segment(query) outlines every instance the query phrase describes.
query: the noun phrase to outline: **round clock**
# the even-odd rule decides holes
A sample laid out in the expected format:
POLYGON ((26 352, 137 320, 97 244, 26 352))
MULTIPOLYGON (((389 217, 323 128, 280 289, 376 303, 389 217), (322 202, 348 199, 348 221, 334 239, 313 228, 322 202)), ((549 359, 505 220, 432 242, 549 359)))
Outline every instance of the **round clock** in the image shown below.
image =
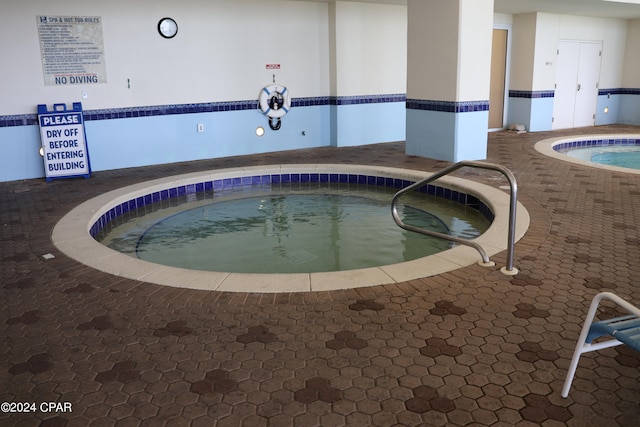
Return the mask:
POLYGON ((171 18, 165 17, 160 20, 158 24, 158 30, 161 36, 165 38, 173 38, 177 34, 178 28, 177 24, 175 20, 171 18))

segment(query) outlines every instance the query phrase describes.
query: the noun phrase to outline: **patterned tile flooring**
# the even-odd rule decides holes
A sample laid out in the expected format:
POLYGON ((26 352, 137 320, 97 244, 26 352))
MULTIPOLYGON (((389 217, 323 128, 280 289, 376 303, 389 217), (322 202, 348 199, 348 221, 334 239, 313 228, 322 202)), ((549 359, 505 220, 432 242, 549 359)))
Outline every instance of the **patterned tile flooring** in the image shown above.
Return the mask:
MULTIPOLYGON (((530 231, 516 244, 517 277, 499 273, 505 254, 498 254, 496 268, 472 266, 441 275, 407 282, 342 291, 278 294, 208 292, 159 286, 113 276, 86 267, 62 255, 49 240, 52 228, 63 215, 80 202, 110 190, 154 178, 207 169, 287 163, 351 163, 436 171, 448 163, 405 155, 402 142, 358 147, 312 149, 93 173, 92 178, 46 182, 41 179, 0 183, 0 297, 3 350, 0 354, 0 402, 14 402, 14 412, 0 412, 1 426, 352 426, 590 426, 639 425, 640 421, 640 355, 621 347, 584 355, 568 399, 559 397, 564 377, 590 298, 603 289, 640 303, 640 231, 637 224, 640 210, 640 175, 616 173, 546 158, 533 149, 534 142, 553 136, 593 133, 640 133, 636 126, 609 126, 568 131, 525 134, 490 133, 488 160, 511 168, 519 182, 519 198, 531 215, 530 231)), ((456 175, 498 187, 506 183, 494 172, 463 168, 456 175)))

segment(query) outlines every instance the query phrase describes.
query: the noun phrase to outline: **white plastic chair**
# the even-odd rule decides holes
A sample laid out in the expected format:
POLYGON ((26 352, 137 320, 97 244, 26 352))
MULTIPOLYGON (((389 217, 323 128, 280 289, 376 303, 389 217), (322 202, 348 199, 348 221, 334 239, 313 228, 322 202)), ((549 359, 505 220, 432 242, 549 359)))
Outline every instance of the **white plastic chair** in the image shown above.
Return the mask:
POLYGON ((635 350, 640 352, 640 309, 614 294, 609 292, 603 292, 596 295, 592 301, 588 312, 569 367, 562 392, 562 397, 567 398, 580 357, 584 353, 595 351, 624 344, 635 350), (631 314, 606 320, 593 322, 599 305, 603 299, 611 301, 631 314), (592 344, 592 340, 609 335, 610 339, 592 344))

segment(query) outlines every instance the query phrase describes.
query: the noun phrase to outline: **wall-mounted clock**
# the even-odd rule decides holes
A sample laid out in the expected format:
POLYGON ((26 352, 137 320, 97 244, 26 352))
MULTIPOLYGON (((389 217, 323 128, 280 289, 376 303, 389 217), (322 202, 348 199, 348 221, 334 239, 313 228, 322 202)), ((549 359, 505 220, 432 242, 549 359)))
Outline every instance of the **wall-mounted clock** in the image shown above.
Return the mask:
POLYGON ((174 19, 167 17, 161 19, 158 23, 158 30, 161 36, 168 39, 172 38, 176 35, 178 31, 178 27, 176 22, 174 19))

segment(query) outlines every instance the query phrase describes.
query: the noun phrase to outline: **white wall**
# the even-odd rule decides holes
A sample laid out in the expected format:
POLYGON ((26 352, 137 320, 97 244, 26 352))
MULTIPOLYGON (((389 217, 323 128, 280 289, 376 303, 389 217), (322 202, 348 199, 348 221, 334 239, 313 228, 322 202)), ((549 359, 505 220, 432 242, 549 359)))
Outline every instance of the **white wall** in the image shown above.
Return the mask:
POLYGON ((495 13, 494 16, 494 20, 493 22, 494 26, 508 26, 512 25, 513 21, 513 15, 509 14, 505 14, 495 13))
POLYGON ((515 90, 532 90, 533 84, 533 76, 535 45, 536 21, 536 13, 529 13, 514 15, 513 20, 513 28, 511 54, 510 89, 515 90))
POLYGON ((458 57, 459 64, 458 73, 458 82, 455 101, 483 101, 489 99, 491 62, 491 57, 493 26, 493 0, 466 0, 461 4, 463 8, 460 21, 458 46, 459 50, 458 57))
POLYGON ((554 90, 555 78, 556 73, 555 68, 556 53, 558 38, 558 31, 560 16, 556 15, 542 13, 538 13, 536 17, 535 46, 533 62, 533 69, 532 90, 554 90))
MULTIPOLYGON (((0 115, 33 113, 37 104, 69 100, 82 101, 85 110, 123 107, 255 99, 260 88, 271 81, 273 72, 264 68, 266 63, 280 63, 282 68, 275 72, 277 81, 288 85, 293 97, 344 96, 383 93, 404 93, 407 88, 407 19, 429 15, 429 21, 412 26, 412 31, 436 27, 441 35, 437 41, 425 39, 424 44, 411 46, 415 54, 409 54, 408 61, 425 63, 439 79, 411 78, 415 98, 425 88, 430 95, 426 99, 449 99, 456 90, 456 76, 449 71, 458 67, 456 55, 458 28, 442 16, 457 16, 457 2, 437 2, 440 13, 408 15, 405 6, 341 1, 336 3, 335 28, 335 88, 330 91, 330 41, 329 8, 328 3, 275 0, 188 0, 187 4, 158 0, 152 3, 115 0, 105 3, 76 0, 32 0, 3 2, 0 8, 3 24, 0 28, 1 48, 5 66, 0 68, 0 93, 12 102, 0 103, 0 115), (102 17, 108 83, 57 87, 44 85, 36 19, 38 15, 81 15, 102 17), (162 39, 156 32, 157 21, 164 16, 173 16, 179 24, 179 35, 171 40, 162 39), (87 91, 88 99, 81 99, 81 91, 87 91)), ((519 15, 494 15, 494 22, 513 20, 513 38, 510 89, 531 90, 552 90, 555 76, 555 51, 558 39, 604 40, 601 87, 639 86, 633 39, 640 39, 640 20, 633 21, 531 13, 519 15), (625 56, 628 70, 622 82, 623 64, 625 56), (627 49, 627 25, 631 25, 630 41, 627 49)), ((429 0, 411 1, 409 6, 428 10, 431 6, 429 0)), ((418 41, 420 34, 409 37, 418 41)))
POLYGON ((0 11, 4 25, 0 26, 0 35, 3 63, 12 65, 1 67, 0 90, 4 98, 13 101, 0 104, 0 115, 34 113, 36 104, 70 101, 82 101, 85 110, 95 109, 256 99, 261 88, 272 81, 272 71, 264 69, 267 63, 281 63, 281 69, 275 71, 277 82, 287 84, 293 97, 327 96, 329 90, 328 7, 327 3, 271 0, 189 0, 182 2, 158 0, 151 3, 125 0, 111 0, 107 2, 90 2, 78 0, 31 0, 27 2, 3 2, 0 11), (107 77, 107 84, 64 86, 44 86, 36 19, 40 15, 81 16, 101 16, 107 77), (175 39, 164 40, 157 32, 157 22, 164 16, 174 17, 180 27, 175 39), (88 99, 80 99, 82 90, 87 92, 88 99))
POLYGON ((626 45, 624 69, 622 77, 622 82, 621 87, 630 88, 640 88, 640 56, 638 53, 638 46, 640 42, 640 19, 629 21, 628 30, 628 36, 626 45))
POLYGON ((393 94, 406 92, 407 47, 407 7, 400 5, 372 4, 357 2, 340 1, 335 4, 335 84, 331 94, 335 96, 354 96, 366 94, 393 94))

